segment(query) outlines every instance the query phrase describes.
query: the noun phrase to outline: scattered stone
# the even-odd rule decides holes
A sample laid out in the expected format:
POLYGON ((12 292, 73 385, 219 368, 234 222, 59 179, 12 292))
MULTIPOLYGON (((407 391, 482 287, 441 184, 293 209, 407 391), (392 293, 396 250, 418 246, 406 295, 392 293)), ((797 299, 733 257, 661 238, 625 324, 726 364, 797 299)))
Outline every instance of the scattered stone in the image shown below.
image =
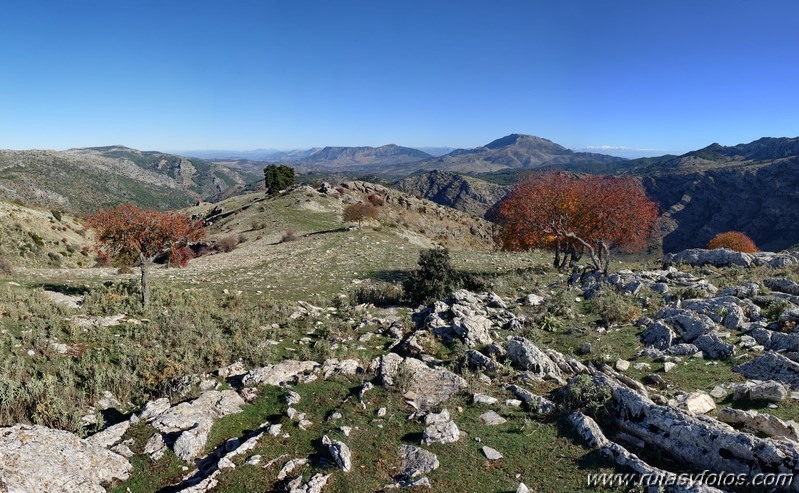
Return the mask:
POLYGON ((664 350, 671 346, 676 336, 674 332, 671 328, 660 321, 655 321, 649 325, 645 331, 640 336, 641 343, 647 346, 651 346, 660 350, 664 350))
POLYGON ((262 460, 262 456, 257 454, 256 454, 247 459, 248 460, 244 463, 247 465, 256 466, 260 464, 262 460))
POLYGON ((301 400, 301 395, 296 392, 292 391, 288 391, 285 397, 285 402, 286 400, 287 405, 292 406, 298 404, 301 400))
POLYGON ((473 399, 473 403, 476 404, 492 405, 497 403, 497 399, 491 396, 483 394, 474 394, 473 399))
POLYGON ((687 412, 694 415, 700 415, 705 414, 715 409, 716 407, 715 403, 711 397, 704 392, 698 391, 678 396, 674 399, 669 401, 669 405, 683 409, 687 412))
POLYGON ((292 459, 286 462, 279 472, 277 476, 278 481, 282 481, 291 475, 296 469, 305 465, 309 462, 307 458, 298 458, 296 459, 292 459))
POLYGON ((621 359, 620 359, 616 361, 615 365, 615 369, 618 371, 624 371, 628 370, 631 364, 629 361, 621 359))
POLYGON ((342 360, 334 359, 327 359, 323 364, 321 370, 324 379, 326 380, 335 375, 341 375, 350 376, 355 375, 363 371, 363 369, 358 361, 353 359, 342 360))
POLYGON ((460 432, 456 424, 450 418, 447 410, 444 410, 440 413, 432 413, 427 415, 425 419, 426 428, 423 434, 422 444, 427 445, 435 443, 450 443, 458 441, 460 437, 460 432))
POLYGON ((665 372, 669 372, 678 366, 676 365, 678 364, 671 362, 665 362, 664 364, 663 371, 665 372))
POLYGON ((330 475, 315 474, 305 485, 295 485, 290 489, 289 493, 321 493, 326 485, 330 477, 330 475))
POLYGON ((539 415, 547 415, 552 413, 556 407, 554 403, 548 399, 544 397, 536 395, 516 385, 508 385, 506 388, 515 394, 519 399, 525 403, 529 410, 539 415))
POLYGON ((185 402, 177 405, 153 419, 151 423, 156 429, 163 433, 181 433, 174 442, 173 450, 182 460, 189 461, 194 458, 202 451, 214 420, 230 414, 241 412, 241 406, 245 404, 244 400, 233 390, 217 391, 213 390, 203 393, 196 399, 190 402, 185 402))
POLYGON ((463 378, 445 369, 432 369, 420 360, 413 358, 403 358, 393 352, 378 358, 376 366, 379 370, 381 377, 385 385, 393 385, 399 374, 403 375, 407 381, 407 387, 404 395, 419 409, 426 410, 438 406, 466 387, 467 383, 463 378))
POLYGON ((439 462, 436 455, 419 447, 403 444, 399 448, 399 453, 402 458, 401 475, 406 478, 413 478, 417 476, 429 473, 439 467, 439 462))
POLYGON ((499 460, 503 458, 502 454, 496 450, 492 448, 487 446, 483 446, 482 451, 488 460, 493 461, 499 460))
POLYGON ((340 469, 347 473, 351 470, 352 466, 351 452, 348 446, 342 442, 338 441, 332 441, 326 434, 321 441, 327 447, 328 451, 340 469))
POLYGON ((788 397, 789 393, 788 389, 781 383, 773 380, 762 382, 748 382, 736 386, 734 390, 733 400, 747 399, 753 401, 779 402, 788 397))
POLYGON ((156 400, 147 402, 139 415, 140 419, 149 421, 162 414, 168 410, 171 406, 170 402, 168 398, 161 398, 156 400))
POLYGON ((726 390, 721 386, 717 385, 709 393, 714 399, 719 400, 723 399, 727 394, 726 390))
POLYGON ((245 374, 242 379, 243 386, 256 386, 265 384, 276 386, 281 386, 299 382, 301 378, 315 371, 320 365, 313 361, 284 360, 280 363, 252 370, 245 374))
POLYGON ((268 427, 266 431, 269 435, 276 437, 281 434, 282 428, 282 424, 273 424, 269 426, 268 427))
POLYGON ((718 419, 722 422, 736 426, 740 426, 753 433, 762 433, 767 436, 772 437, 782 437, 789 438, 793 440, 799 440, 799 425, 794 421, 784 421, 774 416, 752 410, 747 411, 728 408, 723 408, 718 415, 718 419))
POLYGON ((156 461, 160 460, 163 456, 166 450, 166 445, 162 436, 160 433, 156 433, 149 439, 144 448, 143 453, 149 456, 152 461, 156 461))
POLYGON ((489 425, 491 426, 503 424, 508 421, 493 410, 489 410, 481 415, 480 418, 481 422, 485 425, 489 425))
POLYGON ((522 401, 517 399, 507 399, 504 404, 508 407, 518 408, 522 405, 522 401))
POLYGON ((496 371, 498 365, 490 358, 482 353, 478 351, 474 350, 469 350, 466 355, 469 366, 474 369, 483 369, 490 372, 496 371))
POLYGON ((520 483, 517 488, 516 493, 530 493, 530 491, 528 487, 523 483, 520 483))

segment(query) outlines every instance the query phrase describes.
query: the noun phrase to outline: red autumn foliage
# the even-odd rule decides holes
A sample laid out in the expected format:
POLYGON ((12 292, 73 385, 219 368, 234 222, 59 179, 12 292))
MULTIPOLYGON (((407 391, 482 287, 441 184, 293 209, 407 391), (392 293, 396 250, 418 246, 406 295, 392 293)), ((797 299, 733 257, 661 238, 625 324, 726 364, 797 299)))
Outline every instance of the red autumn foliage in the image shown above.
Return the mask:
POLYGON ((724 248, 737 251, 739 252, 750 253, 758 252, 759 250, 753 240, 744 233, 737 231, 728 231, 717 235, 707 243, 707 249, 715 249, 724 248))
POLYGON ((374 193, 373 193, 368 196, 368 201, 375 206, 383 206, 384 202, 383 198, 378 195, 374 193))
POLYGON ((189 244, 202 238, 205 232, 201 223, 178 213, 143 210, 132 204, 124 204, 113 208, 100 211, 88 218, 86 224, 95 231, 97 241, 105 253, 111 256, 116 263, 125 266, 137 266, 141 268, 142 276, 142 302, 146 306, 149 300, 149 290, 147 274, 149 265, 161 254, 169 253, 169 262, 174 265, 185 266, 193 256, 189 244))
POLYGON ((555 253, 555 264, 560 267, 578 261, 584 253, 588 253, 595 269, 608 272, 610 248, 630 252, 643 249, 658 224, 658 212, 656 204, 649 199, 640 183, 630 177, 609 177, 596 175, 580 177, 559 172, 545 172, 528 175, 499 203, 494 212, 495 218, 502 228, 498 241, 505 250, 526 250, 534 248, 552 249, 555 253))

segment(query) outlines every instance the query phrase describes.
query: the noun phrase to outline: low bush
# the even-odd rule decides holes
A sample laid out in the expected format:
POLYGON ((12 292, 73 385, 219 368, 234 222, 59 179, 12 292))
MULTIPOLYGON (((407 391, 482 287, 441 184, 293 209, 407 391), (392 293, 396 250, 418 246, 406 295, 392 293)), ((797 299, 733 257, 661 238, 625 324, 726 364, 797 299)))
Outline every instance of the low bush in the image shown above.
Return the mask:
POLYGON ((11 276, 14 272, 13 264, 4 257, 0 257, 0 275, 7 276, 11 276))
POLYGON ((234 251, 238 245, 239 242, 236 236, 231 235, 223 238, 218 241, 216 245, 217 250, 224 253, 228 253, 234 251))
POLYGON ((606 288, 600 292, 600 294, 588 301, 588 306, 592 313, 596 314, 606 325, 624 324, 628 324, 633 322, 642 316, 642 312, 638 300, 632 297, 623 296, 612 289, 606 288))
POLYGON ((280 242, 283 243, 287 242, 291 242, 299 240, 299 236, 296 231, 292 230, 286 230, 288 231, 284 232, 281 238, 280 242))
POLYGON ((402 302, 404 292, 402 286, 394 283, 376 283, 372 284, 362 285, 356 288, 351 295, 351 301, 357 304, 367 303, 380 307, 395 306, 402 302))
POLYGON ((720 233, 708 242, 707 247, 709 249, 715 249, 724 248, 740 252, 749 253, 759 252, 759 250, 754 241, 745 234, 737 231, 727 231, 729 232, 720 233))

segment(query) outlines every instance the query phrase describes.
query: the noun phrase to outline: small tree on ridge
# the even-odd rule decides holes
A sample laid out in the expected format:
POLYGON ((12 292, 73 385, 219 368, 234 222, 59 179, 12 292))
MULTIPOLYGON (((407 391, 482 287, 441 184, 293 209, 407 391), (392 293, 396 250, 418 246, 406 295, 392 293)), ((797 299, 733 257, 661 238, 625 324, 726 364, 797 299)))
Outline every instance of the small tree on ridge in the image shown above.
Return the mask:
POLYGON ((201 223, 178 213, 142 210, 133 204, 124 204, 113 208, 100 211, 88 218, 87 225, 94 229, 97 241, 102 247, 120 265, 140 267, 141 273, 142 306, 146 308, 149 303, 150 294, 149 281, 149 267, 158 256, 168 252, 170 264, 185 266, 193 256, 189 244, 202 238, 205 232, 201 223))
POLYGON ((362 221, 366 219, 376 219, 378 216, 378 209, 370 203, 359 203, 355 204, 351 204, 345 208, 342 217, 345 222, 357 222, 360 230, 361 228, 362 221))

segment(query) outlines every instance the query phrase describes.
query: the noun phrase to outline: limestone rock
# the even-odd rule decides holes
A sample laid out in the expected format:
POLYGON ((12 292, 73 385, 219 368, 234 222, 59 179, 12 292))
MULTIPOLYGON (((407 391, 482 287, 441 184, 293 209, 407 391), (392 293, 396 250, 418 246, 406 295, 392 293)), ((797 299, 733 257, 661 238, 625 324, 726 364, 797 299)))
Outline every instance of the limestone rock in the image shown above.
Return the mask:
POLYGON ((348 446, 342 442, 331 440, 326 434, 321 441, 327 447, 328 451, 340 469, 348 473, 352 467, 352 459, 351 452, 348 446))
POLYGON ((712 333, 702 335, 696 338, 693 343, 703 354, 706 359, 717 360, 725 360, 731 358, 735 353, 735 346, 724 342, 717 334, 712 333))
POLYGON ((664 266, 677 265, 682 263, 695 266, 710 265, 717 267, 739 266, 746 267, 750 267, 755 259, 752 255, 727 249, 689 249, 673 254, 667 254, 664 258, 664 266))
POLYGON ((413 358, 402 358, 392 352, 379 358, 377 365, 384 384, 392 386, 401 374, 406 384, 405 397, 414 403, 417 408, 424 410, 437 406, 446 401, 463 389, 467 387, 466 381, 461 377, 447 370, 438 368, 430 368, 423 361, 413 358))
POLYGON ((748 362, 734 368, 733 371, 741 374, 749 379, 760 380, 764 381, 769 380, 775 380, 789 386, 793 389, 799 389, 799 364, 779 354, 769 351, 748 362))
POLYGON ((297 486, 292 488, 288 493, 321 493, 326 485, 331 475, 322 475, 321 473, 313 476, 307 483, 303 484, 297 486))
POLYGON ((519 369, 531 371, 535 375, 541 378, 550 378, 558 381, 562 381, 562 373, 556 364, 542 351, 534 344, 530 341, 521 337, 513 337, 508 344, 507 358, 519 369))
POLYGON ((776 381, 770 380, 763 382, 748 382, 736 386, 734 390, 733 400, 737 400, 746 399, 755 401, 779 402, 788 397, 789 391, 782 383, 776 381))
POLYGON ((313 361, 285 360, 276 364, 252 370, 244 375, 242 382, 244 386, 256 386, 265 384, 276 386, 280 386, 292 383, 296 383, 301 376, 307 375, 315 371, 320 365, 313 361))
POLYGON ((435 454, 416 446, 403 444, 399 446, 399 451, 402 458, 401 475, 407 478, 411 478, 431 472, 439 467, 439 462, 435 454))
POLYGON ((106 492, 104 486, 116 481, 125 481, 133 469, 127 459, 102 447, 82 439, 71 433, 40 426, 16 425, 0 429, 0 484, 4 491, 17 492, 101 493, 106 492))
POLYGON ((448 411, 444 410, 440 413, 434 414, 432 413, 426 416, 425 423, 427 426, 423 434, 422 444, 427 445, 435 443, 450 443, 458 441, 460 437, 460 431, 455 423, 450 419, 448 411))
POLYGON ((674 331, 671 328, 660 321, 655 321, 649 325, 645 331, 640 336, 641 343, 647 346, 652 346, 657 349, 664 350, 672 345, 675 335, 674 331))
POLYGON ((130 426, 130 421, 125 421, 109 427, 87 438, 86 441, 93 445, 108 448, 120 442, 123 436, 127 431, 130 426))
POLYGON ((727 408, 720 410, 717 418, 722 422, 743 427, 747 430, 756 433, 762 433, 767 436, 772 437, 782 437, 789 438, 793 440, 799 440, 799 424, 793 421, 784 421, 774 416, 751 410, 742 410, 727 408))
POLYGON ((485 425, 493 426, 503 424, 508 421, 493 410, 489 410, 481 415, 480 418, 481 422, 485 425))
POLYGON ((703 392, 694 392, 687 394, 683 394, 668 402, 670 405, 676 407, 683 409, 690 414, 699 415, 705 414, 715 409, 715 403, 711 396, 703 392))
POLYGON ((502 454, 496 450, 492 448, 487 446, 483 446, 482 451, 488 460, 493 461, 499 460, 503 458, 502 454))
POLYGON ((363 371, 363 369, 358 361, 353 359, 340 360, 332 358, 326 360, 323 364, 321 370, 323 377, 325 380, 335 375, 340 375, 351 376, 363 371))

